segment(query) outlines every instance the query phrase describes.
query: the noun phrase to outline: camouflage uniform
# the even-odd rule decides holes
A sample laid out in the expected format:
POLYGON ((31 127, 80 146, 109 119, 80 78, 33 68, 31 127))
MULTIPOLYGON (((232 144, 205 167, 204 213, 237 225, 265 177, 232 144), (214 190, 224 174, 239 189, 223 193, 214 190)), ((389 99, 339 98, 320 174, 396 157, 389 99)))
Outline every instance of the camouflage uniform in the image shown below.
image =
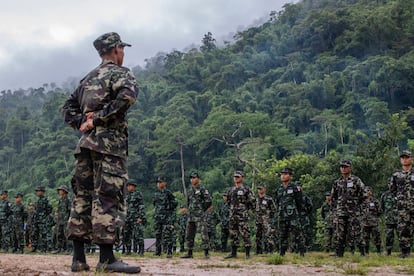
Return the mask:
MULTIPOLYGON (((313 209, 313 205, 312 201, 310 197, 302 193, 302 209, 299 215, 299 219, 304 241, 305 251, 310 251, 312 248, 312 241, 313 233, 310 219, 312 215, 313 209)), ((294 245, 294 251, 298 252, 298 247, 296 243, 294 245)))
POLYGON ((325 251, 328 252, 334 248, 334 244, 333 244, 335 240, 334 237, 334 229, 335 231, 334 218, 335 214, 334 213, 334 208, 331 200, 331 202, 330 203, 326 202, 322 205, 321 210, 321 216, 324 221, 325 227, 325 251))
POLYGON ((255 217, 256 237, 256 254, 261 254, 265 251, 272 253, 274 246, 273 234, 272 229, 272 222, 276 212, 276 206, 274 201, 272 197, 265 194, 263 197, 257 196, 256 199, 255 217))
POLYGON ((60 197, 58 202, 57 211, 56 226, 55 224, 56 232, 56 236, 57 248, 59 252, 64 250, 68 250, 68 244, 66 236, 67 224, 69 219, 71 208, 71 200, 67 197, 68 189, 64 184, 63 186, 59 187, 58 191, 62 190, 66 192, 66 194, 60 197))
POLYGON ((299 215, 302 209, 302 194, 301 187, 296 184, 290 181, 286 187, 281 184, 276 191, 275 201, 278 208, 278 213, 280 237, 280 255, 284 255, 288 248, 289 233, 292 235, 292 239, 298 246, 298 250, 302 256, 305 251, 303 234, 301 230, 299 215))
POLYGON ((206 211, 205 217, 206 223, 207 221, 207 230, 209 242, 209 247, 215 250, 216 250, 220 247, 217 238, 216 226, 220 223, 220 219, 216 211, 211 207, 206 211))
POLYGON ((172 255, 172 249, 175 238, 175 231, 174 227, 176 219, 176 212, 177 202, 174 196, 170 190, 166 189, 160 190, 158 188, 154 195, 153 203, 155 207, 154 216, 155 228, 156 246, 156 250, 155 255, 161 255, 163 241, 167 248, 168 255, 172 255))
MULTIPOLYGON (((135 78, 130 70, 124 67, 120 66, 109 60, 105 60, 80 81, 79 85, 63 106, 63 114, 66 122, 74 129, 80 129, 82 123, 87 122, 87 114, 93 113, 93 128, 85 131, 79 141, 75 153, 75 172, 72 182, 74 197, 70 218, 68 224, 68 240, 93 241, 99 245, 113 245, 116 240, 116 229, 124 224, 126 211, 125 204, 124 188, 127 177, 127 158, 128 134, 126 116, 128 109, 135 103, 139 90, 135 78)), ((94 44, 100 53, 110 49, 103 47, 106 41, 97 39, 94 44)), ((111 33, 107 40, 114 39, 115 34, 111 33)))
POLYGON ((393 247, 394 241, 394 233, 397 232, 398 214, 397 204, 397 200, 394 194, 387 190, 382 194, 381 199, 381 208, 384 214, 385 228, 386 244, 387 254, 390 255, 393 247))
MULTIPOLYGON (((5 199, 1 199, 0 204, 0 245, 2 250, 6 252, 8 251, 12 244, 11 243, 11 214, 12 216, 11 203, 7 200, 7 196, 5 199)), ((7 195, 7 191, 3 191, 2 194, 7 195)))
POLYGON ((221 226, 221 250, 224 252, 228 251, 227 250, 227 246, 229 234, 229 219, 230 213, 229 206, 228 202, 221 202, 220 205, 219 210, 219 214, 221 226))
MULTIPOLYGON (((236 185, 230 188, 227 193, 227 197, 229 202, 230 212, 230 217, 229 226, 232 249, 231 255, 226 256, 227 258, 236 257, 237 252, 237 248, 241 237, 243 239, 246 253, 246 258, 250 258, 250 252, 251 244, 250 235, 249 214, 249 210, 254 210, 255 206, 255 197, 252 191, 246 186, 241 183, 238 185, 236 185)), ((234 172, 234 177, 244 177, 244 173, 239 171, 234 172)))
MULTIPOLYGON (((33 246, 31 251, 33 252, 40 248, 43 253, 50 250, 52 245, 51 236, 50 216, 51 216, 53 210, 46 196, 40 195, 35 205, 35 212, 33 220, 33 225, 32 242, 33 246)), ((35 190, 38 191, 45 191, 44 187, 40 187, 35 190)))
POLYGON ((370 238, 373 237, 374 241, 377 250, 377 254, 381 252, 381 236, 379 228, 379 218, 381 214, 381 209, 379 201, 372 197, 366 199, 362 206, 363 206, 363 236, 365 243, 365 253, 369 253, 370 238))
MULTIPOLYGON (((338 256, 343 256, 345 246, 347 243, 353 252, 356 243, 358 245, 362 255, 364 255, 364 242, 362 237, 361 218, 361 205, 364 201, 364 191, 365 187, 361 179, 354 175, 350 174, 347 180, 341 177, 335 181, 331 191, 333 204, 336 208, 335 212, 337 219, 337 224, 336 228, 337 236, 336 248, 338 256)), ((351 166, 350 161, 340 163, 346 166, 351 166)))
MULTIPOLYGON (((133 241, 133 252, 138 252, 141 256, 144 252, 144 226, 146 223, 146 219, 145 208, 142 194, 139 190, 135 190, 128 193, 126 197, 127 209, 126 221, 124 229, 123 244, 126 246, 127 254, 131 253, 131 244, 133 241), (137 221, 140 219, 140 223, 137 221)), ((130 182, 127 184, 131 184, 130 182)))
MULTIPOLYGON (((16 203, 12 206, 11 211, 12 209, 12 225, 13 229, 11 230, 13 231, 12 238, 14 247, 13 252, 23 253, 24 245, 25 245, 24 240, 24 224, 27 219, 28 214, 23 204, 20 202, 21 203, 16 203)), ((23 196, 19 194, 14 197, 21 197, 23 196)))
POLYGON ((25 234, 26 246, 31 246, 32 242, 32 235, 33 229, 34 223, 33 225, 34 220, 34 216, 35 212, 34 205, 32 202, 29 206, 27 221, 26 225, 25 234), (30 206, 33 206, 33 210, 30 209, 30 206))
MULTIPOLYGON (((411 250, 411 241, 413 233, 414 223, 414 168, 411 168, 411 170, 407 171, 402 170, 394 173, 391 178, 389 184, 390 190, 394 195, 397 199, 398 217, 398 223, 397 227, 398 231, 399 243, 402 253, 401 257, 405 257, 409 255, 411 250)), ((405 153, 411 157, 411 153, 407 153, 407 151, 402 151, 401 158, 405 153)))
POLYGON ((179 218, 179 236, 180 252, 183 252, 185 249, 185 240, 187 223, 188 217, 187 213, 180 213, 179 218))

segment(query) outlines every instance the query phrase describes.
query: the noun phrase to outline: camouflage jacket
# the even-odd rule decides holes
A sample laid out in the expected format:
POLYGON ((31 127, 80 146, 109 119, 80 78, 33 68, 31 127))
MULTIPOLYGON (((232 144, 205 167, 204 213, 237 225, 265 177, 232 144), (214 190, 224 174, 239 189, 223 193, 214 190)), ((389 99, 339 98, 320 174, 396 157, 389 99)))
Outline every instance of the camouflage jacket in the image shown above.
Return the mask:
POLYGON ((219 213, 219 215, 222 229, 223 228, 229 228, 229 221, 230 211, 228 202, 222 202, 221 204, 220 202, 219 213))
POLYGON ((8 200, 0 200, 0 223, 4 224, 5 223, 10 222, 11 216, 12 215, 11 204, 8 200))
POLYGON ((256 224, 272 224, 276 211, 276 206, 274 201, 272 197, 268 195, 264 195, 263 197, 257 196, 256 201, 255 216, 256 220, 256 224))
POLYGON ((213 232, 216 230, 216 226, 220 221, 218 214, 213 210, 208 210, 207 209, 205 218, 207 223, 207 228, 208 232, 213 232))
POLYGON ((155 207, 154 215, 154 219, 156 223, 175 224, 176 218, 176 212, 177 202, 175 197, 169 189, 159 190, 158 188, 154 195, 153 203, 155 207))
POLYGON ((49 216, 51 215, 53 210, 51 205, 50 205, 48 200, 47 197, 43 196, 44 197, 39 197, 38 201, 35 204, 34 224, 41 222, 42 223, 49 223, 49 216))
POLYGON ((396 196, 388 190, 382 194, 381 199, 381 203, 380 201, 382 212, 383 210, 385 223, 390 225, 399 223, 398 222, 398 217, 397 200, 396 196))
POLYGON ((397 206, 399 210, 407 210, 414 211, 414 168, 407 172, 401 171, 395 172, 392 176, 390 180, 389 186, 391 191, 397 198, 397 206))
POLYGON ((68 221, 71 209, 71 201, 67 196, 65 197, 61 197, 59 200, 57 208, 58 216, 56 222, 56 224, 61 225, 66 225, 68 221))
POLYGON ((325 227, 328 228, 333 228, 334 226, 334 212, 333 203, 329 204, 326 202, 322 205, 321 210, 321 216, 325 223, 325 227))
POLYGON ((143 224, 147 223, 146 222, 146 216, 144 203, 142 193, 136 190, 132 192, 128 192, 126 198, 127 209, 126 220, 128 222, 137 222, 137 219, 141 219, 143 224))
POLYGON ((228 190, 227 195, 228 200, 230 209, 230 219, 237 216, 239 220, 249 220, 249 210, 253 210, 255 207, 255 197, 252 191, 247 187, 243 185, 238 186, 240 187, 233 186, 228 190))
POLYGON ((89 73, 86 77, 81 80, 79 85, 64 105, 62 111, 65 120, 73 129, 79 129, 82 123, 86 121, 85 113, 93 112, 93 120, 94 128, 84 133, 80 139, 77 146, 76 153, 80 153, 80 148, 86 148, 100 153, 123 157, 127 156, 128 138, 126 115, 127 111, 131 105, 135 103, 139 90, 135 78, 130 70, 124 67, 117 65, 111 61, 104 60, 100 65, 89 73))
POLYGON ((362 205, 363 207, 363 219, 362 224, 369 227, 372 226, 378 226, 379 220, 379 218, 381 214, 382 213, 380 204, 378 200, 373 197, 369 199, 367 198, 362 205))
POLYGON ((34 210, 32 211, 28 211, 27 223, 27 227, 28 229, 32 228, 34 223, 34 218, 35 212, 34 210))
POLYGON ((277 189, 275 199, 276 205, 278 209, 278 213, 279 221, 296 219, 299 217, 299 213, 302 211, 302 207, 303 203, 301 187, 290 181, 285 188, 282 183, 277 189))
POLYGON ((196 222, 201 221, 204 219, 204 215, 207 209, 211 206, 212 202, 210 195, 207 189, 204 188, 200 186, 196 187, 192 186, 188 193, 187 199, 188 207, 187 209, 188 219, 191 222, 196 222))
POLYGON ((12 205, 11 209, 12 211, 12 218, 13 224, 23 225, 26 220, 27 220, 28 214, 26 210, 24 205, 21 203, 17 204, 12 205))
POLYGON ((303 217, 307 217, 309 218, 312 214, 313 208, 313 204, 311 198, 303 193, 302 194, 302 209, 300 213, 301 216, 303 217))
POLYGON ((185 234, 186 232, 187 221, 188 217, 187 214, 180 214, 179 217, 179 230, 180 234, 185 234))
POLYGON ((364 201, 364 194, 365 186, 361 179, 354 175, 350 175, 348 179, 345 179, 342 177, 336 180, 332 188, 331 195, 332 193, 332 202, 335 204, 336 208, 335 212, 337 217, 350 216, 360 216, 361 212, 361 205, 364 201))

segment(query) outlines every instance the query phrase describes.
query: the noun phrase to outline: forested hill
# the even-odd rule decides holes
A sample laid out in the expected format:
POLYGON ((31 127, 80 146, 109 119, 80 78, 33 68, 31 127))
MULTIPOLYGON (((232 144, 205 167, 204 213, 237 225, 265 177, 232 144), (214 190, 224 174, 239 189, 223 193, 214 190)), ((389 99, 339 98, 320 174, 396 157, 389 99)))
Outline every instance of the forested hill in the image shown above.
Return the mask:
MULTIPOLYGON (((305 191, 313 197, 316 205, 320 204, 324 192, 338 175, 338 161, 343 158, 351 158, 354 162, 354 171, 377 193, 385 189, 387 178, 398 165, 397 151, 407 148, 414 148, 412 127, 414 123, 414 111, 411 107, 414 101, 414 17, 412 1, 402 0, 354 0, 332 1, 309 0, 285 5, 281 12, 270 12, 269 20, 260 26, 247 29, 236 34, 234 42, 226 42, 224 47, 218 47, 213 34, 209 33, 203 37, 201 47, 187 52, 174 51, 149 58, 145 68, 133 68, 141 88, 139 99, 130 112, 129 172, 131 177, 139 180, 147 202, 155 188, 154 177, 161 172, 170 178, 170 190, 183 192, 182 171, 187 185, 189 172, 194 169, 199 170, 204 184, 213 192, 216 201, 220 193, 231 184, 231 173, 236 168, 244 168, 249 184, 255 186, 260 180, 271 188, 279 181, 276 173, 282 166, 289 165, 295 170, 295 179, 302 182, 305 191)), ((43 87, 16 91, 0 91, 0 167, 1 187, 9 190, 11 194, 18 191, 26 193, 25 202, 34 200, 33 188, 40 184, 51 188, 70 183, 73 167, 73 152, 79 135, 64 125, 59 109, 74 85, 59 86, 47 83, 43 87)), ((57 198, 53 191, 49 197, 57 198)))

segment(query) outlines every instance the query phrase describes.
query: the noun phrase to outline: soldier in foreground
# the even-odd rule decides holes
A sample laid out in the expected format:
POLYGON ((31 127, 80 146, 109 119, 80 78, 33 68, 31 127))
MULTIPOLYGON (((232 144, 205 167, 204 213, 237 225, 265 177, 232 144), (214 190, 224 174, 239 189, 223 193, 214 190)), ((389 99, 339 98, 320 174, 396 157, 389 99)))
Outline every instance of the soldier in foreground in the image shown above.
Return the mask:
POLYGON ((386 247, 387 255, 390 256, 391 254, 394 242, 394 237, 397 232, 398 214, 397 199, 393 193, 389 189, 382 194, 380 203, 381 205, 381 210, 383 211, 384 217, 385 227, 386 247))
POLYGON ((256 238, 256 254, 263 254, 263 252, 272 253, 274 246, 274 242, 272 228, 272 222, 276 213, 276 206, 273 198, 266 194, 266 189, 264 185, 260 184, 257 186, 258 194, 256 200, 255 216, 256 238))
POLYGON ((229 224, 231 243, 231 253, 224 258, 237 258, 237 248, 241 237, 243 239, 245 248, 246 259, 250 258, 251 241, 250 238, 249 211, 255 209, 255 197, 252 191, 248 187, 243 185, 244 179, 244 171, 235 171, 233 175, 234 186, 229 189, 227 195, 229 200, 230 214, 230 219, 229 224))
POLYGON ((125 222, 126 213, 124 188, 127 180, 128 131, 126 117, 128 109, 135 103, 139 90, 135 77, 130 70, 122 66, 124 58, 124 48, 131 45, 122 41, 117 33, 111 32, 99 36, 93 43, 101 58, 101 63, 81 80, 79 85, 64 105, 62 111, 66 123, 82 133, 75 152, 75 173, 72 179, 72 185, 74 192, 74 200, 68 225, 68 239, 73 240, 74 252, 71 270, 77 272, 90 270, 86 261, 84 249, 85 244, 93 240, 100 248, 99 260, 96 269, 106 272, 139 273, 140 267, 130 265, 116 259, 113 253, 113 249, 116 239, 115 229, 122 227, 125 222))
POLYGON ((411 243, 413 235, 414 221, 414 169, 412 166, 413 160, 411 151, 405 150, 400 155, 400 162, 402 166, 401 170, 394 173, 391 178, 389 186, 390 190, 397 198, 398 216, 398 223, 397 227, 398 231, 399 243, 401 251, 400 258, 405 258, 410 256, 411 248, 411 243))

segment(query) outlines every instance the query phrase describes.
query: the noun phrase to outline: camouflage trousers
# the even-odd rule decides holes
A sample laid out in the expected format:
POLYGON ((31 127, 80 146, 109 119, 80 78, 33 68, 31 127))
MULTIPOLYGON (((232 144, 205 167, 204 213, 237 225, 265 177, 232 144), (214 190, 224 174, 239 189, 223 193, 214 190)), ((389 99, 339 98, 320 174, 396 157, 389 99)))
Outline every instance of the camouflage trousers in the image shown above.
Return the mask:
POLYGON ((67 237, 66 239, 67 224, 58 223, 55 227, 56 227, 56 245, 58 249, 66 250, 67 248, 67 237))
POLYGON ((12 233, 12 238, 13 248, 15 249, 19 249, 23 250, 25 245, 24 240, 25 237, 24 232, 24 226, 23 222, 19 222, 21 223, 14 223, 12 233))
POLYGON ((368 249, 369 249, 370 241, 372 237, 374 241, 374 243, 377 249, 381 247, 381 234, 379 230, 379 226, 377 225, 375 226, 364 226, 363 229, 363 237, 365 244, 365 248, 368 249))
POLYGON ((34 222, 32 235, 32 244, 34 248, 40 249, 43 253, 52 249, 53 242, 52 241, 52 230, 48 221, 47 218, 44 218, 34 222))
POLYGON ((274 245, 274 243, 272 229, 270 224, 265 222, 266 223, 256 223, 255 227, 256 229, 256 252, 261 254, 264 251, 268 251, 271 247, 273 251, 274 245))
POLYGON ((386 246, 387 251, 388 250, 392 250, 394 244, 394 240, 395 232, 397 232, 397 224, 386 224, 385 227, 386 246))
POLYGON ((245 248, 246 247, 251 247, 250 234, 250 228, 249 221, 244 219, 241 219, 236 216, 232 216, 231 218, 230 216, 230 226, 229 230, 230 234, 230 238, 232 239, 231 243, 232 247, 236 247, 238 246, 240 241, 240 236, 243 240, 245 248))
POLYGON ((304 245, 304 241, 303 234, 301 230, 301 227, 299 223, 299 219, 295 218, 295 219, 280 220, 279 222, 280 238, 280 251, 285 252, 286 252, 289 246, 289 237, 290 233, 291 235, 292 244, 296 244, 298 252, 304 252, 305 248, 304 245))
POLYGON ((178 238, 180 246, 180 250, 181 249, 185 248, 185 241, 186 231, 180 231, 178 234, 178 238))
POLYGON ((162 246, 165 249, 172 248, 176 241, 176 235, 174 227, 174 225, 169 223, 161 222, 155 222, 155 226, 156 248, 157 253, 161 253, 162 246))
POLYGON ((85 149, 81 149, 81 153, 75 155, 76 160, 75 167, 75 173, 72 179, 72 188, 74 193, 74 197, 67 230, 68 239, 73 240, 82 240, 86 242, 94 241, 97 244, 114 244, 116 240, 116 230, 123 226, 125 219, 126 212, 124 188, 127 179, 126 162, 126 158, 102 154, 85 149))
POLYGON ((128 250, 132 249, 131 248, 132 244, 134 245, 134 249, 137 245, 143 245, 144 243, 144 227, 142 224, 138 223, 135 221, 128 221, 125 223, 124 230, 123 239, 123 243, 127 249, 128 250))
POLYGON ((209 231, 208 229, 209 244, 209 248, 212 249, 216 250, 219 249, 220 246, 217 238, 217 233, 216 229, 210 229, 209 231))
POLYGON ((399 215, 397 228, 398 232, 399 242, 401 250, 402 249, 406 249, 410 248, 414 225, 414 211, 410 211, 406 209, 399 209, 398 212, 399 215))
MULTIPOLYGON (((313 235, 311 226, 310 221, 308 216, 302 216, 298 219, 299 221, 300 230, 303 236, 303 240, 305 251, 310 251, 312 248, 312 239, 313 235)), ((294 242, 293 247, 293 252, 300 252, 299 249, 297 242, 297 238, 292 241, 294 242)))
POLYGON ((353 216, 341 216, 337 218, 336 231, 336 248, 344 248, 347 244, 351 249, 351 250, 355 249, 356 244, 359 247, 364 247, 365 245, 362 235, 362 229, 360 219, 358 215, 353 216))
POLYGON ((227 248, 228 241, 229 235, 229 228, 228 226, 224 227, 222 225, 221 230, 221 235, 220 240, 221 238, 221 244, 222 250, 226 250, 227 248))
POLYGON ((12 229, 9 224, 9 222, 4 222, 0 223, 0 240, 1 248, 7 250, 12 246, 12 238, 11 240, 12 233, 12 229))
POLYGON ((186 232, 186 236, 187 246, 189 250, 193 250, 194 248, 194 241, 197 230, 199 232, 201 237, 202 243, 201 245, 202 249, 209 249, 209 243, 210 243, 207 226, 205 220, 194 222, 196 221, 188 221, 187 223, 186 232))
POLYGON ((332 227, 325 227, 325 251, 328 252, 335 249, 334 248, 337 246, 334 244, 335 237, 334 234, 334 228, 332 227))

